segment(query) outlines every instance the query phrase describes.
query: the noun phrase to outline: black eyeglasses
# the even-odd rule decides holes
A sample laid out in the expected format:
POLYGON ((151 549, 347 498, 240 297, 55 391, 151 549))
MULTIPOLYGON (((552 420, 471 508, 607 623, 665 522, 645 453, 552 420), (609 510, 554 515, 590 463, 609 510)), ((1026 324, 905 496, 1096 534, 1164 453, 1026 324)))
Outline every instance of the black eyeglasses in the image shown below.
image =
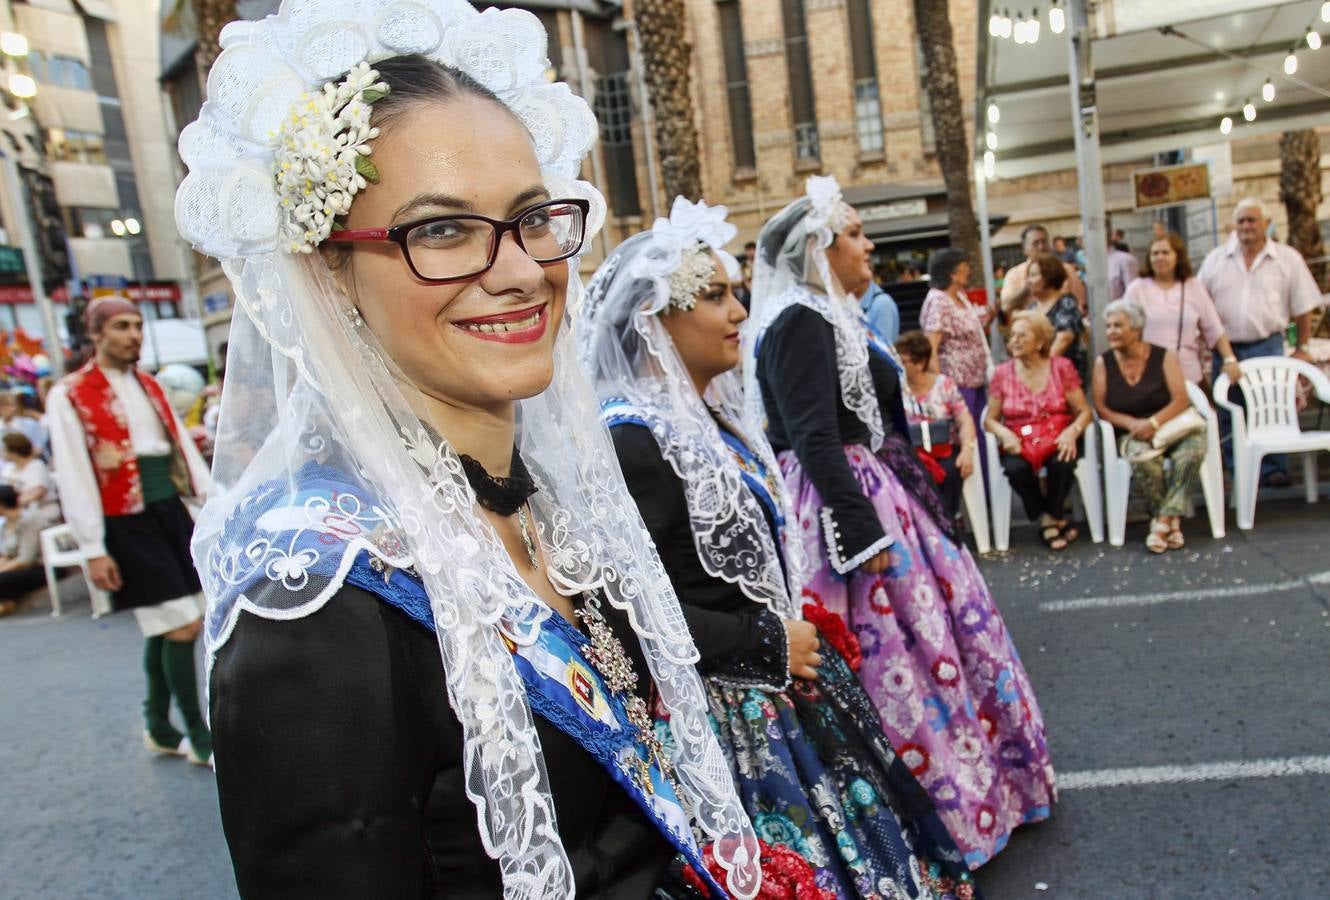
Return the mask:
POLYGON ((517 245, 538 264, 545 265, 569 259, 581 250, 590 203, 582 199, 561 199, 546 201, 527 208, 509 220, 499 220, 476 214, 465 214, 436 216, 392 227, 333 231, 327 239, 345 242, 390 242, 398 244, 415 278, 428 283, 450 283, 479 277, 494 265, 503 236, 510 231, 517 245))

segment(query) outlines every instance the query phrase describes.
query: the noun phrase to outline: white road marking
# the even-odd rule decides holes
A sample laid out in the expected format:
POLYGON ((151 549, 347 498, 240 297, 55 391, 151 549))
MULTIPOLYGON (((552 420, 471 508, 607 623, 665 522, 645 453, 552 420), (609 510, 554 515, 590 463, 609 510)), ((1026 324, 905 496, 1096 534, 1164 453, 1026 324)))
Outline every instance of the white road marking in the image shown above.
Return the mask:
POLYGON ((1057 783, 1059 790, 1074 790, 1130 786, 1189 783, 1257 778, 1290 777, 1313 775, 1330 775, 1330 756, 1302 756, 1241 762, 1223 762, 1199 764, 1187 766, 1166 766, 1108 769, 1057 774, 1057 783))
POLYGON ((1249 584, 1226 587, 1196 587, 1188 590, 1140 594, 1124 594, 1041 602, 1038 607, 1041 612, 1061 612, 1091 609, 1157 605, 1172 602, 1188 602, 1203 601, 1260 595, 1298 590, 1312 586, 1330 584, 1330 570, 1282 581, 1249 584))

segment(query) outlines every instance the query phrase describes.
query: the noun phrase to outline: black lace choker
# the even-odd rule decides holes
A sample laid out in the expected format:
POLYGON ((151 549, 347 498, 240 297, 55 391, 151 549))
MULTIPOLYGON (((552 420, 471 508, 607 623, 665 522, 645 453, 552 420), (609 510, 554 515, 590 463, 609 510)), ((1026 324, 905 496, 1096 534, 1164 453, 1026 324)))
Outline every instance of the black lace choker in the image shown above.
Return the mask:
POLYGON ((490 474, 479 461, 465 454, 459 455, 467 478, 481 506, 500 515, 509 516, 517 512, 537 490, 516 448, 514 446, 510 477, 497 477, 490 474))

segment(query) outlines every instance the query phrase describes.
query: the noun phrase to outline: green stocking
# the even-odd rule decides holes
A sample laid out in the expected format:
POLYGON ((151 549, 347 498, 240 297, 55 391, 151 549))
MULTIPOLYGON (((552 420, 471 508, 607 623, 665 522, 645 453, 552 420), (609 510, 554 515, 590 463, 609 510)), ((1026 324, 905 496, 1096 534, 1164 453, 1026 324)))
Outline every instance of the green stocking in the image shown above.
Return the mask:
POLYGON ((200 756, 207 756, 211 751, 211 737, 199 705, 194 656, 194 643, 166 639, 163 643, 162 657, 163 667, 170 689, 183 716, 191 743, 200 756))
POLYGON ((176 748, 183 738, 182 734, 171 725, 169 718, 171 690, 163 665, 163 636, 145 638, 143 663, 147 685, 147 693, 144 705, 145 728, 156 743, 164 747, 176 748))

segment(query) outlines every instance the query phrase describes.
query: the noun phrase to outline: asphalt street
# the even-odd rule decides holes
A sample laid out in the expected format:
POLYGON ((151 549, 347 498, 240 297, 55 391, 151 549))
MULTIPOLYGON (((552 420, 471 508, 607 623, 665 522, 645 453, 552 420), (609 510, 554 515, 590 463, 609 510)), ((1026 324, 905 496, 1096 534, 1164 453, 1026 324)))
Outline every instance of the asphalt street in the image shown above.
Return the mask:
MULTIPOLYGON (((1153 558, 1142 547, 1143 526, 1133 526, 1122 550, 1082 540, 1062 555, 1044 551, 1031 530, 1015 531, 1011 555, 981 563, 1039 694, 1061 783, 1061 798, 1050 821, 1021 830, 978 878, 990 899, 1330 897, 1330 859, 1325 850, 1330 800, 1330 505, 1285 500, 1261 503, 1255 530, 1214 541, 1193 518, 1186 550, 1153 558)), ((62 581, 67 613, 54 621, 40 603, 0 623, 0 898, 228 898, 236 895, 209 772, 179 760, 151 757, 140 745, 141 640, 130 616, 90 619, 86 596, 77 578, 62 581)))

